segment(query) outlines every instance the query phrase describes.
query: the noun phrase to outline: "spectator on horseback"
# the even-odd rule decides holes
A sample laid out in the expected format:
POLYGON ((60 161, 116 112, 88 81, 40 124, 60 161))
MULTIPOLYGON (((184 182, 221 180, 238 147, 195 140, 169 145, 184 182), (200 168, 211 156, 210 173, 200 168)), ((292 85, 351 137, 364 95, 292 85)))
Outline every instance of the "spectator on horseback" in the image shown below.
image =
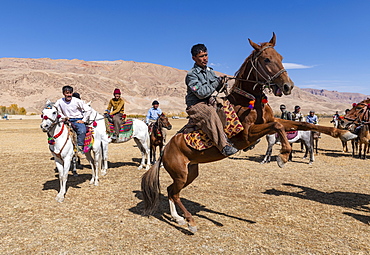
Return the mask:
POLYGON ((187 107, 186 111, 191 119, 197 127, 204 131, 224 156, 229 156, 234 154, 239 151, 229 143, 223 128, 223 125, 215 109, 211 104, 210 100, 215 99, 210 96, 216 91, 221 92, 221 90, 224 86, 224 79, 216 76, 212 68, 208 67, 208 52, 206 46, 203 44, 198 44, 193 46, 191 50, 192 58, 195 63, 192 69, 188 73, 185 80, 187 87, 186 103, 187 107))
POLYGON ((314 111, 312 110, 308 113, 310 114, 306 116, 306 122, 314 124, 318 124, 318 117, 316 116, 314 111))
POLYGON ((122 123, 125 121, 124 106, 124 101, 121 97, 121 93, 120 89, 116 88, 113 93, 114 98, 110 99, 109 103, 108 104, 106 112, 104 115, 114 124, 114 128, 115 132, 111 138, 115 140, 118 139, 121 128, 122 123))
POLYGON ((296 105, 298 106, 295 106, 294 111, 292 113, 292 120, 295 121, 303 121, 303 115, 300 111, 301 107, 300 109, 300 106, 296 105))
POLYGON ((286 110, 286 107, 284 104, 280 105, 281 115, 281 117, 279 118, 287 120, 292 120, 292 116, 291 112, 290 112, 286 110))
POLYGON ((150 123, 154 123, 162 113, 162 111, 159 107, 159 102, 156 100, 155 99, 152 103, 152 107, 148 110, 146 117, 146 124, 149 125, 150 123))
POLYGON ((77 143, 79 151, 83 151, 84 142, 86 133, 86 128, 85 124, 84 124, 90 115, 92 109, 80 99, 72 96, 73 94, 73 87, 67 85, 62 88, 62 90, 64 97, 56 101, 55 106, 58 110, 58 112, 63 120, 68 120, 77 134, 77 143))

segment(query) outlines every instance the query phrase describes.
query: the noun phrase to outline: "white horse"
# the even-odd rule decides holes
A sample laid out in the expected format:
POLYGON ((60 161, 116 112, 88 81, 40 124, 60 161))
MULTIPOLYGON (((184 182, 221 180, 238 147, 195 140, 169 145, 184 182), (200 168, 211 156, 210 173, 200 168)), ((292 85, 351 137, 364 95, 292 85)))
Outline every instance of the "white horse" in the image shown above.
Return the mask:
POLYGON ((122 140, 118 139, 116 140, 112 140, 109 136, 109 141, 113 143, 121 143, 126 142, 130 140, 133 138, 139 149, 142 155, 142 159, 139 167, 137 168, 140 170, 145 167, 146 170, 149 170, 150 166, 150 156, 149 141, 149 137, 148 126, 142 121, 138 119, 132 119, 133 123, 133 133, 131 138, 122 140), (145 162, 145 158, 146 160, 146 165, 145 162))
POLYGON ((90 164, 92 169, 92 177, 89 184, 94 184, 95 186, 99 186, 99 169, 101 169, 101 174, 106 176, 108 168, 108 146, 109 140, 108 136, 106 132, 104 117, 92 108, 91 109, 91 113, 89 117, 86 122, 87 122, 87 126, 93 128, 93 145, 91 150, 85 153, 86 157, 90 164))
POLYGON ((70 135, 69 128, 65 123, 59 121, 60 116, 56 108, 52 104, 48 99, 45 109, 42 112, 42 122, 40 126, 43 131, 47 133, 48 137, 49 148, 54 158, 59 174, 60 186, 60 190, 55 199, 59 202, 63 202, 66 191, 66 184, 68 176, 68 172, 70 168, 71 161, 75 154, 72 138, 70 135))
MULTIPOLYGON (((63 202, 66 191, 66 184, 71 163, 71 160, 76 159, 76 153, 74 149, 73 138, 70 131, 70 127, 63 122, 59 120, 60 116, 57 110, 48 99, 45 109, 42 112, 42 122, 40 126, 42 130, 48 134, 49 148, 54 158, 59 174, 60 186, 60 190, 55 199, 59 202, 63 202)), ((98 178, 99 166, 103 165, 102 174, 105 175, 108 168, 107 158, 108 146, 108 137, 105 131, 104 117, 92 109, 92 113, 90 117, 89 125, 93 126, 94 142, 91 150, 86 153, 86 158, 90 163, 92 170, 92 177, 89 184, 99 185, 99 180, 98 178)), ((76 171, 74 163, 74 172, 76 171)))
MULTIPOLYGON (((303 158, 307 158, 307 154, 309 153, 309 162, 310 166, 314 161, 313 144, 313 135, 311 131, 303 131, 299 130, 296 136, 293 138, 289 140, 288 138, 288 140, 290 144, 302 141, 305 146, 306 150, 305 154, 303 158)), ((268 163, 271 161, 271 157, 273 145, 277 143, 278 141, 276 138, 276 134, 272 134, 270 135, 266 135, 266 138, 268 143, 268 147, 264 158, 261 164, 268 163)), ((290 161, 292 158, 292 154, 290 154, 289 159, 290 161)))

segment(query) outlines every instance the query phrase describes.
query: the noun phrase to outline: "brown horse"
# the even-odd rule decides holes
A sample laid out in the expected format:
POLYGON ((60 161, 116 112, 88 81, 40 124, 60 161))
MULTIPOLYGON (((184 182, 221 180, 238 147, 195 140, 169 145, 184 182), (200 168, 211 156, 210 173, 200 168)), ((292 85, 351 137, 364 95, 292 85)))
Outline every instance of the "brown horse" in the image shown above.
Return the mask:
MULTIPOLYGON (((230 139, 235 147, 241 150, 255 144, 257 140, 267 134, 279 133, 281 143, 281 151, 277 158, 278 165, 282 167, 287 162, 291 149, 285 134, 285 130, 313 130, 346 140, 356 137, 347 131, 339 130, 332 127, 325 127, 304 122, 291 121, 274 118, 273 111, 266 101, 264 89, 269 89, 276 96, 289 95, 294 86, 282 64, 282 57, 274 48, 276 40, 275 33, 270 41, 259 45, 248 39, 254 50, 244 62, 236 74, 235 83, 227 97, 234 108, 245 130, 230 139), (249 108, 250 100, 255 100, 254 109, 249 108)), ((196 224, 192 216, 183 205, 180 199, 180 191, 194 181, 198 175, 199 163, 205 163, 220 160, 225 158, 215 146, 205 150, 199 151, 187 146, 182 133, 176 133, 165 147, 161 158, 143 175, 141 185, 145 205, 144 214, 150 214, 154 212, 159 201, 160 188, 159 181, 159 167, 161 162, 173 180, 172 184, 167 188, 170 208, 172 218, 180 225, 188 222, 189 231, 197 232, 196 224), (186 221, 176 212, 176 204, 182 211, 186 221)))
POLYGON ((150 127, 151 131, 150 138, 150 159, 152 164, 154 164, 156 160, 156 147, 160 146, 159 147, 159 151, 161 154, 165 141, 165 135, 163 131, 163 127, 169 130, 172 129, 172 126, 167 118, 163 112, 162 114, 158 116, 157 120, 153 123, 152 123, 150 127))
MULTIPOLYGON (((366 98, 368 99, 364 100, 357 104, 353 104, 352 109, 346 114, 344 118, 348 121, 347 126, 357 127, 355 129, 357 131, 358 138, 357 140, 358 144, 359 158, 366 159, 366 153, 369 152, 370 134, 370 98, 366 98), (362 145, 364 145, 364 149, 362 151, 362 145)), ((353 150, 353 157, 355 153, 354 147, 352 144, 353 150)))

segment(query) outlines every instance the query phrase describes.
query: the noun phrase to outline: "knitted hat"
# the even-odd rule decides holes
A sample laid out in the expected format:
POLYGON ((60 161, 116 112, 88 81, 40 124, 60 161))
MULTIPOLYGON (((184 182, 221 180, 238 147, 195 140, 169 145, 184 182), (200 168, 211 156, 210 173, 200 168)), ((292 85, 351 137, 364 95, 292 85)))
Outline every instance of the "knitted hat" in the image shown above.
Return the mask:
POLYGON ((121 94, 121 93, 120 89, 116 88, 113 93, 114 95, 117 94, 121 94))

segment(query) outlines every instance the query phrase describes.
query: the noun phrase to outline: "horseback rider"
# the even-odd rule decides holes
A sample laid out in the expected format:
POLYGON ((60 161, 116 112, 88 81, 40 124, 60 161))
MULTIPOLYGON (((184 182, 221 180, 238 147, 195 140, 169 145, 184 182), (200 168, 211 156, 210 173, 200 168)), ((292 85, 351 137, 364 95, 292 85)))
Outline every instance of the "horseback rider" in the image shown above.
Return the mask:
MULTIPOLYGON (((153 125, 162 113, 162 111, 159 107, 159 102, 156 100, 155 99, 152 103, 152 107, 148 110, 148 112, 146 116, 146 124, 148 125, 149 129, 149 133, 153 132, 152 131, 153 125)), ((162 132, 163 140, 164 145, 166 141, 166 135, 167 133, 165 129, 163 127, 160 131, 162 132)))
POLYGON ((86 133, 86 127, 85 122, 89 117, 91 113, 91 108, 80 99, 72 96, 73 94, 73 87, 67 85, 62 88, 62 90, 64 97, 56 101, 55 106, 58 110, 58 112, 61 116, 61 119, 65 121, 68 120, 77 134, 77 145, 79 151, 83 151, 84 142, 86 133))
POLYGON ((283 104, 281 104, 280 107, 281 113, 281 117, 279 118, 287 120, 292 120, 292 116, 291 112, 290 112, 286 110, 286 106, 283 104))
POLYGON ((308 113, 310 114, 306 116, 306 122, 314 124, 318 124, 318 118, 315 114, 315 111, 312 110, 308 113))
POLYGON ((104 115, 109 119, 107 120, 113 120, 110 122, 113 122, 114 126, 115 133, 113 134, 112 139, 118 139, 122 123, 123 123, 125 119, 124 108, 124 101, 121 97, 121 93, 120 89, 116 88, 113 93, 114 97, 109 101, 106 112, 104 115))
POLYGON ((300 106, 296 105, 293 112, 292 113, 292 120, 295 121, 303 121, 303 115, 300 111, 301 107, 300 109, 300 106))
POLYGON ((152 103, 152 107, 148 110, 146 117, 146 124, 149 125, 150 123, 154 123, 162 113, 162 111, 159 107, 159 102, 156 100, 155 99, 152 103))
POLYGON ((229 156, 234 154, 238 151, 228 140, 224 131, 223 125, 214 107, 210 103, 211 95, 216 91, 220 92, 220 91, 224 86, 222 78, 216 76, 212 68, 208 67, 208 52, 206 46, 203 44, 196 44, 191 49, 192 58, 195 63, 192 69, 188 73, 185 80, 187 87, 186 103, 188 108, 186 110, 192 122, 199 128, 204 131, 224 156, 229 156))

